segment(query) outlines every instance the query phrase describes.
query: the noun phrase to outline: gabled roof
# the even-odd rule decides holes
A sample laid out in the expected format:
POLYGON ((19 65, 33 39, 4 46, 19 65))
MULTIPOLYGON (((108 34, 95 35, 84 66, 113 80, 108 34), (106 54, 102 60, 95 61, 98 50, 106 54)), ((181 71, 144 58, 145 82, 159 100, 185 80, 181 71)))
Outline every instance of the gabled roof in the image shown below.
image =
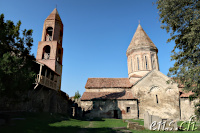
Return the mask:
MULTIPOLYGON (((144 81, 142 80, 144 79, 152 73, 152 74, 156 73, 163 77, 164 79, 165 77, 166 82, 169 78, 170 80, 170 78, 161 72, 155 69, 153 70, 152 70, 145 75, 134 83, 133 86, 134 86, 140 82, 144 81)), ((152 76, 151 78, 153 78, 152 76)))
POLYGON ((57 20, 62 22, 60 17, 56 8, 51 12, 51 14, 45 19, 48 20, 57 20))
POLYGON ((133 37, 127 50, 127 53, 133 49, 135 49, 147 47, 151 47, 155 49, 157 49, 153 42, 152 41, 143 29, 140 24, 139 24, 133 37))
POLYGON ((138 99, 136 98, 135 98, 131 92, 124 91, 122 92, 84 92, 81 98, 81 100, 88 100, 103 99, 138 99))
POLYGON ((89 89, 92 88, 98 88, 96 89, 101 88, 128 88, 132 87, 132 85, 129 80, 128 78, 88 78, 87 82, 85 86, 85 88, 89 89))

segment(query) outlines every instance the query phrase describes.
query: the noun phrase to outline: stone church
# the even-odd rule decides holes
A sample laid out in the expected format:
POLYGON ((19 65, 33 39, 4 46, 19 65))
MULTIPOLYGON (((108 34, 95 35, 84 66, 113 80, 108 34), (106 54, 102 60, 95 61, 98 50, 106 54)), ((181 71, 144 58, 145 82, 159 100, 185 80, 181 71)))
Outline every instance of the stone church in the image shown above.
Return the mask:
POLYGON ((167 84, 166 82, 171 79, 159 71, 158 53, 158 49, 148 36, 143 29, 140 24, 139 24, 135 33, 126 52, 127 57, 128 73, 128 78, 88 78, 87 82, 85 86, 86 89, 81 98, 81 106, 85 112, 85 116, 90 117, 112 118, 131 119, 136 119, 138 118, 143 119, 146 111, 151 115, 155 115, 167 119, 188 120, 190 116, 194 114, 194 104, 198 100, 190 101, 188 97, 192 94, 192 92, 186 93, 182 91, 183 87, 175 83, 173 84, 167 84))

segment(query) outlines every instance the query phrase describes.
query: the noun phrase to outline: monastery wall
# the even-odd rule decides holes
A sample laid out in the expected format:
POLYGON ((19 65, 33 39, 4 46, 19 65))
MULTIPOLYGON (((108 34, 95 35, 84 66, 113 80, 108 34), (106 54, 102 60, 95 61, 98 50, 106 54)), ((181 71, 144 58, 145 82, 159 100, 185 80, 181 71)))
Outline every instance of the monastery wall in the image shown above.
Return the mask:
POLYGON ((112 118, 129 119, 133 119, 138 118, 138 113, 137 100, 94 100, 92 101, 81 101, 81 107, 86 111, 90 110, 90 113, 88 113, 84 116, 91 118, 97 117, 104 118, 112 118), (127 107, 129 107, 128 110, 130 112, 127 112, 127 107))
POLYGON ((199 99, 195 99, 191 101, 190 100, 189 98, 180 98, 180 108, 181 116, 181 120, 188 121, 192 115, 196 114, 194 113, 195 109, 195 104, 199 102, 199 99))

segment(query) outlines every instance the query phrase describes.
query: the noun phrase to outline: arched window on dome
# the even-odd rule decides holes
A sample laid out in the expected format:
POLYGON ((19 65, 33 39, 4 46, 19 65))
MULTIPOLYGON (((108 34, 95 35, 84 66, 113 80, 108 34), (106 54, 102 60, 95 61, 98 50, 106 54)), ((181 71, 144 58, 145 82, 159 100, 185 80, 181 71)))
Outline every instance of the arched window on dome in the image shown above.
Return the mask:
POLYGON ((148 67, 147 56, 145 56, 145 67, 147 71, 148 69, 148 67))
POLYGON ((152 54, 151 57, 152 66, 152 70, 155 69, 156 69, 155 66, 155 61, 154 54, 152 54))
POLYGON ((137 60, 138 70, 140 70, 139 62, 139 58, 137 56, 137 60))
POLYGON ((131 70, 133 73, 133 66, 132 57, 131 60, 131 70))

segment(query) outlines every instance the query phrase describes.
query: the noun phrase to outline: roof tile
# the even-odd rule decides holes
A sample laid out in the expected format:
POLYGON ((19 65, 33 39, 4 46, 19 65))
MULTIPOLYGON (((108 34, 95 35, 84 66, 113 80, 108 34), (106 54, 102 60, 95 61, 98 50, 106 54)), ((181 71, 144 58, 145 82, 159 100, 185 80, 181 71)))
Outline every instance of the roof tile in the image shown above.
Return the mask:
POLYGON ((136 96, 135 98, 131 92, 124 91, 122 92, 84 92, 81 98, 81 100, 87 100, 102 99, 137 99, 136 96))
POLYGON ((101 88, 128 88, 132 87, 132 85, 129 80, 128 78, 88 78, 87 82, 85 86, 85 88, 89 89, 92 88, 98 88, 96 89, 101 88))

